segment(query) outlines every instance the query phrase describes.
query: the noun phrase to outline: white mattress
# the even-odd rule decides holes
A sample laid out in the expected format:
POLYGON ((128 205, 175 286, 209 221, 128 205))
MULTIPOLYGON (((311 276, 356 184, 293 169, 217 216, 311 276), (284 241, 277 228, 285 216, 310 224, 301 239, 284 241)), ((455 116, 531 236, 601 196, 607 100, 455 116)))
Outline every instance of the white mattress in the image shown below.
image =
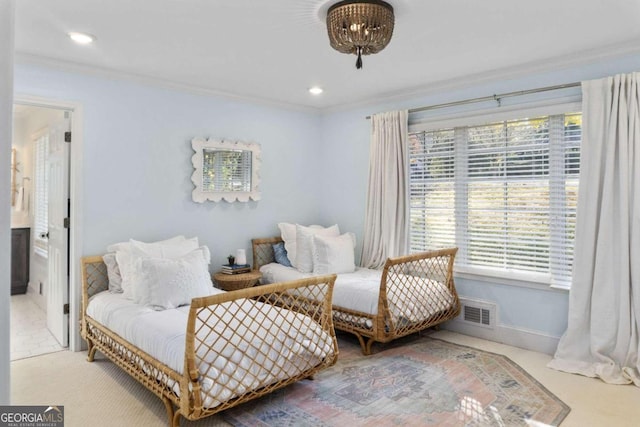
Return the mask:
MULTIPOLYGON (((331 335, 323 331, 317 323, 308 321, 306 316, 266 304, 261 304, 254 309, 245 301, 247 311, 252 310, 251 315, 239 320, 237 331, 248 340, 236 347, 228 346, 218 352, 206 355, 198 353, 199 359, 207 359, 202 362, 210 366, 199 366, 199 372, 208 372, 207 377, 201 377, 202 392, 204 406, 211 408, 235 396, 228 389, 235 389, 236 377, 241 377, 239 394, 299 373, 310 359, 316 364, 333 351, 331 335), (273 344, 264 342, 265 330, 248 331, 248 324, 252 318, 263 318, 259 327, 279 332, 268 336, 278 336, 275 349, 271 354, 267 351, 273 344), (287 319, 300 326, 282 332, 273 321, 281 312, 287 319), (277 363, 286 367, 276 376, 271 375, 269 371, 277 363), (256 354, 270 354, 267 359, 253 364, 256 354), (252 375, 233 375, 250 369, 252 375)), ((179 373, 183 373, 186 328, 189 306, 160 311, 136 304, 120 295, 106 291, 95 295, 90 300, 87 310, 89 316, 135 346, 149 354, 179 373)), ((225 330, 223 322, 218 322, 216 332, 233 337, 232 331, 225 330)), ((211 344, 215 339, 210 336, 204 339, 211 344)), ((179 384, 172 386, 179 395, 179 384)), ((231 315, 225 314, 225 325, 231 315)))
MULTIPOLYGON (((412 281, 404 281, 392 289, 388 283, 387 294, 390 310, 397 320, 419 321, 427 318, 438 312, 449 308, 454 302, 454 297, 445 284, 434 280, 412 278, 412 281), (407 288, 414 285, 414 289, 407 288)), ((332 305, 373 315, 377 314, 380 283, 382 271, 362 268, 357 268, 355 272, 338 274, 334 285, 332 305)), ((270 263, 261 267, 263 283, 273 283, 283 281, 294 280, 313 276, 313 273, 303 273, 292 267, 288 267, 275 263, 270 263)))
MULTIPOLYGON (((355 272, 339 274, 334 285, 332 304, 366 313, 374 315, 377 313, 380 282, 382 272, 378 270, 359 268, 355 272)), ((263 274, 262 280, 265 284, 285 281, 296 280, 303 278, 313 277, 314 273, 303 273, 293 267, 288 267, 275 263, 270 263, 261 267, 259 271, 263 274)))

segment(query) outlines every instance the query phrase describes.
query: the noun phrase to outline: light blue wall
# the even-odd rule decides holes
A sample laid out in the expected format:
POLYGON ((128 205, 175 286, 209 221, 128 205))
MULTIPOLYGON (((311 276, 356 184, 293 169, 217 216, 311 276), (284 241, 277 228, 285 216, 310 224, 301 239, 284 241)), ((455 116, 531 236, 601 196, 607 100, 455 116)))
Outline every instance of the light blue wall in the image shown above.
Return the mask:
MULTIPOLYGON (((448 90, 319 115, 254 104, 212 96, 203 96, 125 81, 65 72, 32 65, 16 65, 15 93, 79 102, 84 107, 84 192, 83 196, 84 226, 82 254, 100 254, 109 243, 130 238, 150 240, 177 234, 196 235, 212 249, 214 265, 223 262, 226 255, 237 248, 250 249, 250 238, 277 235, 276 223, 280 221, 329 224, 338 223, 343 231, 355 231, 361 249, 368 169, 369 141, 369 122, 364 117, 376 112, 408 108, 602 77, 613 74, 640 70, 640 56, 631 56, 512 79, 467 83, 464 89, 448 90), (226 137, 259 142, 263 146, 262 200, 258 202, 194 204, 191 200, 191 138, 197 136, 226 137)), ((461 296, 499 303, 499 322, 505 327, 532 331, 544 336, 559 337, 566 327, 568 300, 567 292, 518 288, 501 284, 458 279, 457 284, 461 296)), ((578 88, 567 93, 580 93, 578 88)), ((447 112, 463 111, 462 107, 447 112)))
POLYGON ((323 169, 322 186, 318 190, 318 195, 322 201, 325 223, 330 224, 338 223, 342 232, 355 232, 357 237, 357 247, 356 262, 358 263, 361 254, 369 165, 369 121, 365 119, 366 114, 362 111, 349 112, 333 114, 322 119, 322 143, 323 148, 322 157, 323 169))
MULTIPOLYGON (((427 95, 399 98, 387 102, 333 112, 322 116, 322 141, 324 162, 330 172, 323 178, 322 204, 330 208, 326 211, 327 222, 338 222, 343 230, 356 232, 361 249, 367 185, 370 122, 365 117, 378 112, 414 108, 495 94, 569 83, 640 70, 640 55, 635 55, 561 69, 557 71, 533 74, 517 78, 481 82, 466 82, 464 89, 435 91, 427 95)), ((568 308, 568 293, 563 291, 533 289, 459 278, 456 283, 461 296, 498 303, 499 325, 516 330, 527 330, 545 336, 558 338, 566 329, 568 308)), ((433 117, 444 114, 451 114, 493 106, 493 102, 453 108, 421 114, 423 118, 433 117)), ((540 94, 523 99, 505 100, 502 105, 533 101, 556 95, 552 94, 540 94)), ((562 96, 580 94, 580 88, 562 91, 562 96)))
POLYGON ((32 65, 16 65, 15 92, 19 95, 29 95, 82 103, 84 116, 83 203, 84 216, 83 245, 82 254, 100 254, 111 243, 132 238, 148 241, 178 234, 197 237, 211 248, 212 256, 212 270, 239 247, 250 252, 250 238, 277 235, 277 221, 308 223, 321 222, 320 203, 314 190, 320 180, 320 118, 315 114, 258 105, 212 96, 204 96, 120 80, 70 73, 32 65), (208 202, 199 205, 191 200, 192 151, 190 141, 195 136, 230 138, 258 142, 262 147, 262 201, 244 203, 208 202))

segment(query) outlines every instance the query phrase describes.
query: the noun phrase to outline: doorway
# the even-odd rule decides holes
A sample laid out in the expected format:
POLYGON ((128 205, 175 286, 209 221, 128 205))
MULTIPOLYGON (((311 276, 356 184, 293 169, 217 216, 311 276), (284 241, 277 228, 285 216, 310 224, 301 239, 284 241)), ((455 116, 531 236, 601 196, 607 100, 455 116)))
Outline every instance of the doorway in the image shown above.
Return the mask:
POLYGON ((11 214, 12 244, 14 233, 21 243, 12 248, 11 347, 11 360, 58 350, 69 346, 69 311, 68 307, 69 283, 69 217, 70 213, 69 190, 70 149, 65 139, 71 132, 72 110, 57 106, 22 104, 18 102, 14 106, 14 133, 12 143, 12 183, 11 214), (14 258, 19 259, 15 265, 27 263, 26 272, 14 275, 14 258))

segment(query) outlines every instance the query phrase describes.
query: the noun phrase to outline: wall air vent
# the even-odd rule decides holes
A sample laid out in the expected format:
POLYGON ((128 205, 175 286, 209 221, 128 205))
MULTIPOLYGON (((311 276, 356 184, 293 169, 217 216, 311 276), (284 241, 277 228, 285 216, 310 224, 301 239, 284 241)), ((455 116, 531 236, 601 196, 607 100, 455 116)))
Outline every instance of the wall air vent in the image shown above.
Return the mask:
POLYGON ((480 323, 484 325, 490 325, 490 310, 484 309, 477 307, 468 306, 464 306, 464 320, 470 322, 476 323, 480 323))
POLYGON ((461 314, 458 318, 459 321, 493 329, 496 322, 495 312, 496 314, 496 305, 494 304, 481 301, 460 298, 462 307, 461 314))

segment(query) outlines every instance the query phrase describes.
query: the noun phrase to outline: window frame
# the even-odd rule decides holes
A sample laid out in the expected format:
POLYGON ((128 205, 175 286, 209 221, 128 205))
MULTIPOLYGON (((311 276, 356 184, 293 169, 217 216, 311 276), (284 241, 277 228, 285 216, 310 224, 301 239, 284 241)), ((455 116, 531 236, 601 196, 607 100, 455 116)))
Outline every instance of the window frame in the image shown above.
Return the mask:
MULTIPOLYGON (((480 126, 497 122, 522 119, 528 117, 550 116, 573 113, 581 113, 582 109, 581 102, 575 97, 558 100, 548 100, 540 102, 480 110, 447 115, 413 121, 410 114, 409 134, 464 127, 480 126)), ((550 273, 505 270, 489 267, 461 265, 457 256, 456 269, 456 276, 479 281, 542 289, 551 289, 568 290, 571 285, 564 283, 554 283, 550 273)), ((457 212, 460 208, 456 195, 455 210, 455 237, 456 245, 462 239, 461 234, 466 233, 457 223, 460 214, 457 212)), ((411 225, 411 207, 407 214, 407 221, 411 225)), ((460 172, 461 166, 456 164, 454 176, 460 172)), ((408 167, 407 182, 411 183, 410 172, 408 167)), ((411 150, 407 150, 408 162, 411 155, 411 150)), ((550 255, 549 266, 554 262, 550 255)), ((454 177, 454 188, 458 187, 454 177)), ((548 179, 551 188, 551 174, 548 179)), ((458 162, 458 158, 454 157, 456 163, 458 162)), ((454 144, 458 143, 457 138, 454 144)))

